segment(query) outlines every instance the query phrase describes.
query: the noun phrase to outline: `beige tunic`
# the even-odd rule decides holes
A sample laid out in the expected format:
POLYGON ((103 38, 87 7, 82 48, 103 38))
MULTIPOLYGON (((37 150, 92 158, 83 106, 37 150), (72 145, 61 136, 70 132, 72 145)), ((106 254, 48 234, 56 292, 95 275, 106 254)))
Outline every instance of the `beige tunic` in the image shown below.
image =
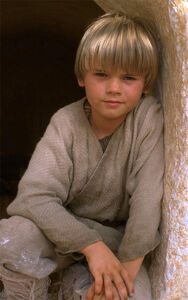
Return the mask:
POLYGON ((97 241, 102 240, 108 244, 108 239, 112 238, 110 246, 113 250, 113 242, 121 261, 131 260, 144 255, 156 247, 159 242, 158 228, 160 220, 160 205, 163 189, 163 171, 164 167, 163 156, 163 119, 160 104, 152 97, 146 97, 140 101, 136 108, 127 115, 126 119, 113 134, 104 153, 98 140, 93 132, 83 109, 84 98, 61 109, 54 115, 44 135, 38 144, 30 162, 29 166, 20 183, 17 197, 8 208, 8 214, 13 215, 21 215, 34 221, 51 241, 55 244, 60 252, 64 254, 76 252, 88 245, 97 241), (115 229, 101 225, 102 221, 113 221, 126 220, 125 232, 122 238, 115 229))

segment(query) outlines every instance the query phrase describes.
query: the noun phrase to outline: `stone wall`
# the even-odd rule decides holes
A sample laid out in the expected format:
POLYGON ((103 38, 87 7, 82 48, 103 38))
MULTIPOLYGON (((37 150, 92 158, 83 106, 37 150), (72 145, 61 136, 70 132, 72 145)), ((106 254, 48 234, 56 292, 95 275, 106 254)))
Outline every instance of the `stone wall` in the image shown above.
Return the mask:
POLYGON ((121 0, 94 0, 105 11, 116 10, 123 11, 132 16, 141 16, 153 24, 157 34, 160 47, 161 67, 157 89, 157 94, 163 103, 165 122, 165 149, 166 161, 165 190, 162 208, 162 221, 161 228, 162 240, 160 245, 155 252, 151 270, 151 277, 153 289, 153 295, 155 300, 179 300, 188 299, 188 248, 187 244, 188 230, 188 206, 187 202, 188 188, 188 149, 187 145, 188 135, 188 52, 187 44, 188 26, 188 4, 187 0, 121 0))

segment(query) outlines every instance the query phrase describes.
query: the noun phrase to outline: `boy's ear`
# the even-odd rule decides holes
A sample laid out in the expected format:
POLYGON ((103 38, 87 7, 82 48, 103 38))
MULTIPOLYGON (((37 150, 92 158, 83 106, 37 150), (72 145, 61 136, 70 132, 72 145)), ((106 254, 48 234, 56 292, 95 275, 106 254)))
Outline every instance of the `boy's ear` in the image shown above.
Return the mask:
POLYGON ((143 91, 143 95, 144 94, 146 95, 150 93, 150 90, 148 89, 144 89, 143 91))
POLYGON ((80 87, 84 87, 85 86, 84 81, 82 78, 77 78, 78 84, 80 87))
POLYGON ((149 93, 149 91, 148 90, 144 90, 143 93, 144 95, 148 95, 149 93))

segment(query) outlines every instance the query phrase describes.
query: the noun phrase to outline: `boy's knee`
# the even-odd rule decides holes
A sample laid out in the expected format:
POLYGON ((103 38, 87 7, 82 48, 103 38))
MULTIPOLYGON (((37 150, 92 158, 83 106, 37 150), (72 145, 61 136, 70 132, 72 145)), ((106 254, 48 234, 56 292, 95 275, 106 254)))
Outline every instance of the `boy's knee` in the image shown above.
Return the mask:
MULTIPOLYGON (((2 219, 0 222, 0 264, 4 264, 8 266, 12 269, 20 271, 21 268, 25 270, 35 266, 43 265, 45 261, 54 256, 54 247, 52 243, 48 240, 37 226, 30 220, 23 217, 17 216, 13 216, 7 219, 2 219)), ((54 269, 57 265, 53 262, 53 266, 50 266, 50 269, 54 269)))
POLYGON ((51 248, 53 246, 52 245, 47 239, 38 227, 30 220, 26 218, 19 216, 13 216, 7 219, 2 219, 0 222, 0 248, 6 248, 12 245, 12 246, 20 248, 23 246, 27 248, 28 245, 35 245, 35 247, 40 247, 41 249, 46 248, 46 246, 51 248))
POLYGON ((47 239, 35 223, 28 219, 20 216, 13 216, 7 219, 2 219, 0 222, 0 246, 8 246, 8 244, 16 244, 20 243, 26 246, 27 246, 28 242, 29 244, 33 244, 34 241, 35 243, 35 248, 38 245, 42 246, 43 244, 45 245, 52 246, 51 242, 47 240, 47 239))
POLYGON ((30 220, 21 216, 12 216, 12 217, 5 219, 0 220, 0 230, 2 233, 2 230, 7 234, 13 235, 13 231, 17 233, 17 235, 22 235, 27 232, 28 234, 28 230, 31 231, 31 234, 36 230, 37 226, 30 220))
POLYGON ((32 232, 34 231, 30 229, 34 228, 34 227, 31 221, 19 216, 14 216, 7 219, 2 219, 0 222, 0 250, 2 253, 3 249, 10 251, 12 246, 16 248, 17 248, 19 244, 24 245, 26 244, 28 239, 32 237, 32 232))

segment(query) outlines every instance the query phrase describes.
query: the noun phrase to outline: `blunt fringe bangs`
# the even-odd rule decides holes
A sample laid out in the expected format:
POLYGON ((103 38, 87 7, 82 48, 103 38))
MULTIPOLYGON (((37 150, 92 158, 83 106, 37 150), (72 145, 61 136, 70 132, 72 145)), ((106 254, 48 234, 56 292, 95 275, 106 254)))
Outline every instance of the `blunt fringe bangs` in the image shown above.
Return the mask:
POLYGON ((120 70, 124 70, 129 74, 141 75, 145 77, 145 89, 151 90, 157 77, 158 67, 158 54, 156 43, 153 34, 149 28, 138 19, 128 19, 125 15, 115 12, 117 13, 108 13, 100 17, 93 23, 89 26, 80 42, 76 55, 75 66, 75 73, 78 78, 83 78, 86 72, 96 68, 97 64, 101 69, 106 71, 111 70, 115 71, 120 70))

